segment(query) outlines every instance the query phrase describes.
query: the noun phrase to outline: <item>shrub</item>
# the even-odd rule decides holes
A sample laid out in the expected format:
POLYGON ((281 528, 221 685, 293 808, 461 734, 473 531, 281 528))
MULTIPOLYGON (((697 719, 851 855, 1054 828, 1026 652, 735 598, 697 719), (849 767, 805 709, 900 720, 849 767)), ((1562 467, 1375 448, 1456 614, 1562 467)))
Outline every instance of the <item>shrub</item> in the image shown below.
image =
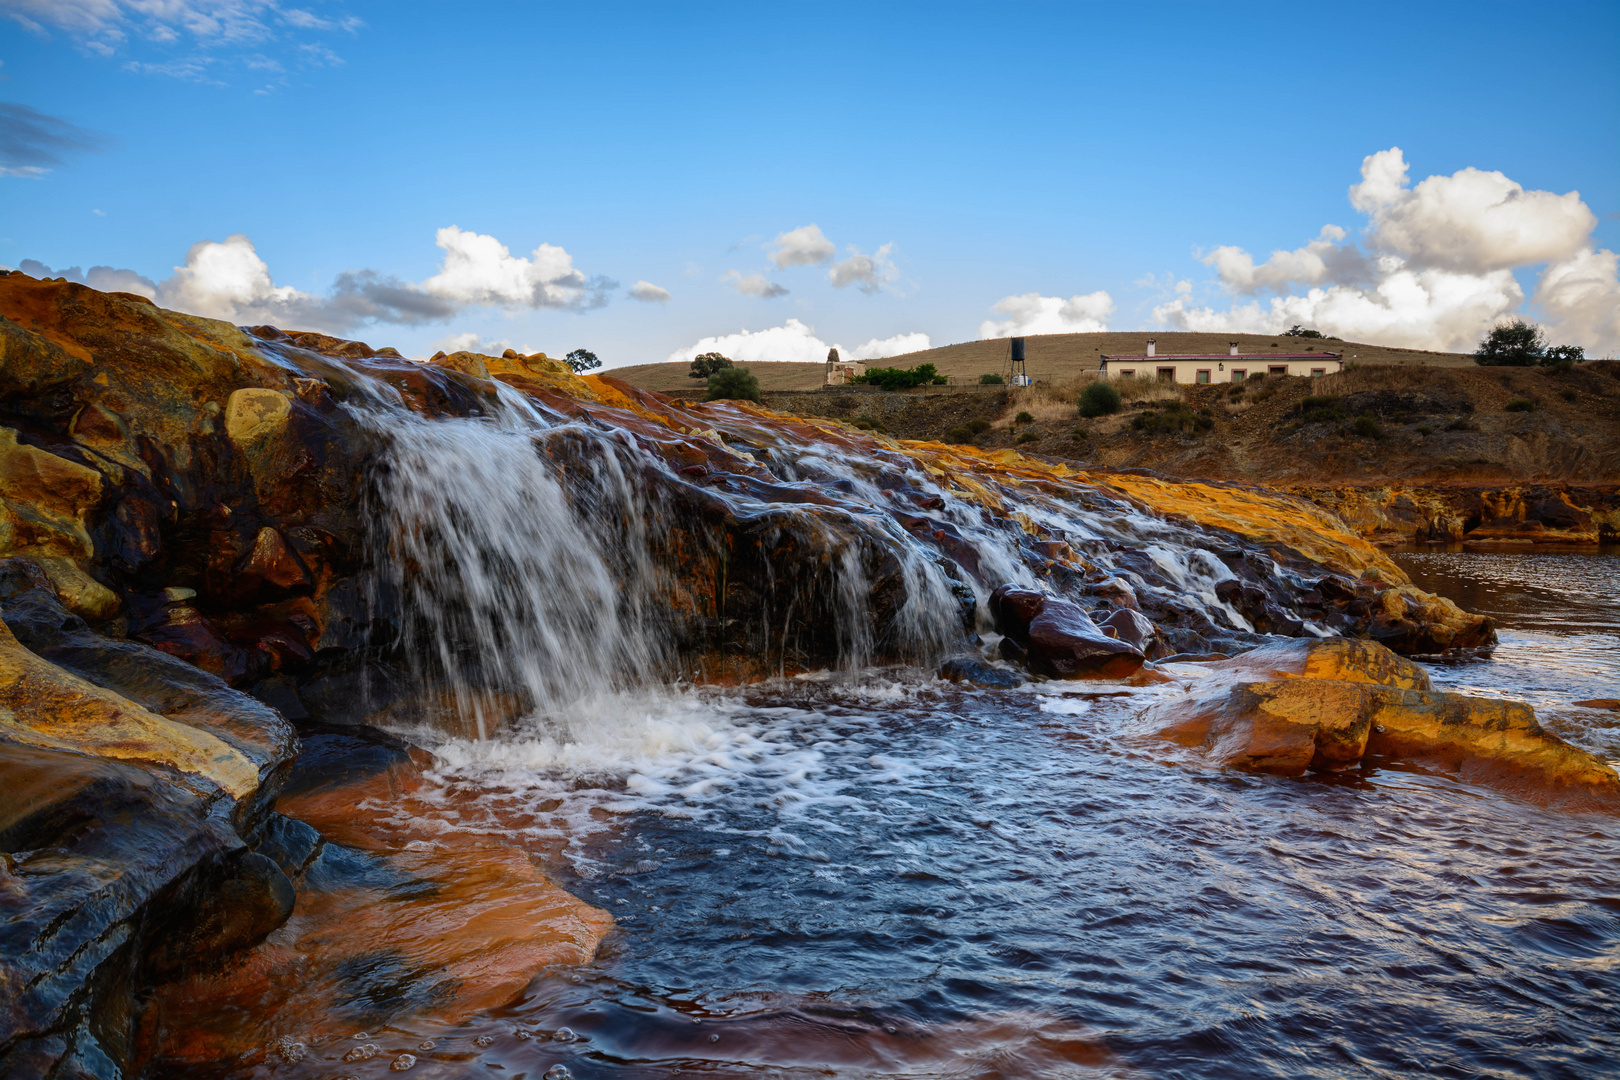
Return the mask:
POLYGON ((1212 412, 1206 408, 1195 413, 1184 401, 1171 401, 1164 406, 1162 412, 1154 410, 1144 410, 1132 418, 1131 429, 1151 434, 1163 432, 1190 434, 1213 429, 1214 421, 1212 412))
POLYGON ((1382 429, 1375 419, 1369 415, 1363 414, 1356 417, 1352 425, 1352 430, 1357 437, 1378 439, 1382 437, 1382 429))
POLYGON ((1003 375, 994 373, 982 374, 979 380, 981 385, 1005 385, 1003 375))
POLYGON ((758 403, 760 399, 760 389, 757 377, 743 367, 727 366, 711 374, 708 379, 706 401, 725 400, 748 400, 758 403))
POLYGON ((1574 402, 1578 400, 1579 395, 1574 389, 1566 389, 1561 392, 1560 396, 1567 402, 1574 402))
POLYGON ((1014 418, 1015 423, 1027 424, 1033 422, 1033 415, 1027 411, 1019 411, 1014 418))
POLYGON ((1472 421, 1465 418, 1460 418, 1450 422, 1444 430, 1454 432, 1477 432, 1480 428, 1472 421))
POLYGON ((1435 430, 1431 427, 1423 424, 1416 429, 1420 435, 1427 436, 1432 435, 1435 430))
POLYGON ((1319 330, 1303 328, 1300 324, 1295 324, 1287 331, 1285 331, 1283 336, 1318 339, 1324 336, 1319 330))
POLYGON ((1344 411, 1340 406, 1338 397, 1331 395, 1307 396, 1301 401, 1300 412, 1305 423, 1334 423, 1345 419, 1344 411))
POLYGON ((1528 413, 1534 411, 1536 407, 1534 402, 1527 399, 1514 399, 1506 404, 1505 411, 1512 412, 1519 412, 1528 413))
POLYGON ((1033 432, 1024 432, 1018 436, 1016 441, 1019 445, 1037 441, 1039 436, 1033 432))
POLYGON ((968 430, 975 435, 980 434, 987 430, 992 426, 989 421, 979 418, 970 421, 965 425, 968 430))
POLYGON ((947 378, 938 374, 934 364, 926 363, 910 369, 888 368, 878 368, 870 369, 863 375, 856 377, 853 382, 877 386, 883 390, 892 391, 906 390, 923 385, 943 385, 947 383, 947 378))
POLYGON ((1488 366, 1543 366, 1565 371, 1585 360, 1583 347, 1570 345, 1548 346, 1541 328, 1520 318, 1509 323, 1493 327, 1474 354, 1477 364, 1488 366))
POLYGON ((1245 383, 1234 383, 1229 386, 1228 391, 1229 396, 1234 398, 1239 397, 1245 394, 1247 388, 1245 383))
POLYGON ((956 426, 946 431, 944 435, 944 442, 955 444, 971 444, 973 440, 973 434, 967 426, 956 426))
POLYGON ((717 371, 731 367, 733 363, 730 359, 717 352, 708 352, 694 358, 689 371, 689 377, 695 379, 706 379, 717 371))
POLYGON ((576 373, 594 369, 601 367, 601 362, 594 353, 582 348, 578 348, 568 353, 565 358, 565 362, 576 373))
POLYGON ((1079 414, 1088 418, 1117 413, 1121 407, 1122 401, 1119 391, 1107 381, 1097 380, 1087 385, 1079 396, 1079 414))

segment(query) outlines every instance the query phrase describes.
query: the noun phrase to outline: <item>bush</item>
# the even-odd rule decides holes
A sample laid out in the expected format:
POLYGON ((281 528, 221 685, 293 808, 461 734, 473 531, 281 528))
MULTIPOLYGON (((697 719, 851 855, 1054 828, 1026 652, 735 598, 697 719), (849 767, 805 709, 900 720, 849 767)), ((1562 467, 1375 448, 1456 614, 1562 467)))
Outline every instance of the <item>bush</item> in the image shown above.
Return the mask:
POLYGON ((1555 346, 1548 349, 1541 361, 1542 365, 1553 368, 1561 372, 1570 370, 1573 365, 1584 363, 1585 359, 1583 347, 1577 346, 1569 346, 1555 346))
POLYGON ((946 431, 944 435, 944 442, 955 444, 971 444, 973 440, 973 434, 967 426, 956 426, 946 431))
POLYGON ((1122 405, 1121 395, 1115 387, 1103 380, 1096 380, 1087 385, 1079 397, 1079 411, 1081 416, 1094 417, 1117 413, 1122 405))
POLYGON ((888 368, 879 368, 869 369, 864 375, 856 377, 853 382, 877 386, 885 391, 895 391, 904 390, 923 385, 943 385, 947 383, 947 378, 938 374, 934 364, 928 363, 910 369, 888 368))
POLYGON ((992 426, 990 422, 981 418, 976 418, 965 425, 968 430, 975 435, 980 434, 988 430, 992 426))
POLYGON ((1435 432, 1432 427, 1425 425, 1421 425, 1416 429, 1420 435, 1427 436, 1431 435, 1435 432))
POLYGON ((1019 411, 1014 418, 1014 423, 1024 424, 1033 422, 1033 415, 1027 411, 1019 411))
POLYGON ((1560 396, 1566 401, 1572 403, 1577 401, 1579 397, 1578 393, 1572 389, 1566 389, 1561 392, 1560 396))
POLYGON ((1320 331, 1313 329, 1308 329, 1303 327, 1299 324, 1295 324, 1289 330, 1284 332, 1283 336, 1319 339, 1324 336, 1320 331))
POLYGON ((568 353, 565 358, 565 362, 576 373, 594 369, 601 367, 601 362, 594 353, 580 347, 568 353))
POLYGON ((1544 366, 1566 371, 1585 360, 1583 347, 1564 345, 1548 347, 1542 329, 1519 318, 1509 323, 1494 327, 1480 344, 1474 355, 1477 363, 1486 366, 1544 366))
POLYGON ((760 389, 757 377, 743 367, 728 366, 712 373, 708 379, 706 401, 725 400, 748 400, 758 403, 760 399, 760 389))
POLYGON ((1300 409, 1304 423, 1335 423, 1344 419, 1345 414, 1339 403, 1339 397, 1331 395, 1308 396, 1301 401, 1300 409))
POLYGON ((1032 432, 1026 432, 1019 435, 1016 441, 1019 445, 1037 441, 1039 436, 1032 432))
POLYGON ((993 373, 982 374, 979 381, 981 385, 1004 385, 1005 381, 1002 375, 993 373))
POLYGON ((1444 430, 1451 432, 1477 432, 1479 429, 1473 421, 1465 418, 1460 418, 1450 422, 1444 430))
POLYGON ((1534 402, 1526 399, 1514 399, 1506 404, 1505 411, 1510 412, 1519 412, 1528 413, 1534 411, 1536 407, 1534 402))
POLYGON ((1162 411, 1146 410, 1132 417, 1131 429, 1151 434, 1162 432, 1188 434, 1207 431, 1214 427, 1214 419, 1211 410, 1206 408, 1194 412, 1184 401, 1171 401, 1164 406, 1162 411))
POLYGON ((698 356, 693 360, 689 372, 689 377, 695 379, 706 379, 719 370, 733 366, 733 361, 718 352, 708 352, 698 356))
POLYGON ((1365 414, 1356 417, 1352 425, 1352 430, 1357 437, 1378 439, 1382 437, 1382 429, 1374 418, 1365 414))

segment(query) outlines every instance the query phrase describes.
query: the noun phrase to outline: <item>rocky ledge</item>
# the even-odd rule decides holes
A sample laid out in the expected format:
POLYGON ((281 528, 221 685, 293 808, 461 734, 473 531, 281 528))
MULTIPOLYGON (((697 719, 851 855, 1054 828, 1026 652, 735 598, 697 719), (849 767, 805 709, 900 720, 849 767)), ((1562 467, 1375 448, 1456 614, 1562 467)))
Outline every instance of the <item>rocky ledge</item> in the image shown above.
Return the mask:
POLYGON ((1444 773, 1517 796, 1579 810, 1620 811, 1620 776, 1605 762, 1544 730, 1525 703, 1435 691, 1425 670, 1372 642, 1332 640, 1275 642, 1227 660, 1173 665, 1174 674, 1186 679, 1187 694, 1149 706, 1135 719, 1132 734, 1165 740, 1196 752, 1211 765, 1288 776, 1338 771, 1380 763, 1400 763, 1444 773))
MULTIPOLYGON (((1002 653, 1049 677, 1117 677, 1171 655, 1239 652, 1281 637, 1345 634, 1414 654, 1489 646, 1493 624, 1413 587, 1396 566, 1330 515, 1301 500, 1245 485, 1181 483, 1143 471, 1092 472, 1016 453, 903 441, 734 403, 686 404, 574 372, 545 356, 453 354, 426 363, 324 335, 238 327, 157 308, 141 298, 11 274, 0 279, 0 784, 0 1074, 111 1077, 246 1053, 298 1055, 267 1037, 245 1049, 226 1022, 183 1029, 162 1017, 202 1016, 209 1000, 371 1024, 400 1009, 436 1007, 453 1016, 511 995, 538 967, 590 957, 610 920, 550 884, 532 853, 502 843, 456 848, 402 830, 424 761, 368 723, 498 724, 537 709, 544 686, 513 680, 475 635, 441 637, 443 664, 419 663, 428 620, 409 593, 435 543, 402 557, 399 535, 378 535, 411 443, 452 422, 464 436, 495 414, 524 417, 524 450, 557 490, 551 515, 576 529, 558 559, 588 548, 612 583, 593 609, 567 613, 576 629, 614 621, 642 645, 640 677, 732 681, 839 665, 922 661, 1000 633, 1002 653), (432 1002, 390 997, 406 969, 432 1002)), ((466 588, 451 580, 441 627, 467 627, 466 588)), ((495 489, 465 492, 473 512, 495 489)))

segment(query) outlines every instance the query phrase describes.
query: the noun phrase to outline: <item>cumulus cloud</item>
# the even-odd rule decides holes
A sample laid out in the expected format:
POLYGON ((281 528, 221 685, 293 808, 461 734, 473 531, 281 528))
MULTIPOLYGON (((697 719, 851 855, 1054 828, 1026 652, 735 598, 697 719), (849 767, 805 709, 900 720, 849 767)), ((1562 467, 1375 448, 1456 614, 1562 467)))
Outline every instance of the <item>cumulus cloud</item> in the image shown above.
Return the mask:
POLYGON ((789 290, 777 283, 769 281, 761 272, 745 275, 736 270, 730 270, 720 279, 741 294, 766 299, 776 298, 788 294, 789 290))
POLYGON ((1090 294, 1076 295, 1066 299, 1030 293, 1005 297, 992 306, 993 310, 1009 317, 1003 321, 987 320, 980 325, 980 339, 1016 336, 1061 333, 1098 332, 1107 330, 1106 321, 1113 313, 1114 303, 1108 292, 1099 290, 1090 294))
POLYGON ((59 277, 83 284, 102 291, 131 293, 155 299, 159 288, 156 283, 132 270, 115 268, 108 266, 92 266, 88 272, 84 272, 77 266, 54 270, 50 267, 36 260, 24 258, 18 268, 22 273, 41 279, 59 277))
POLYGON ((851 253, 850 257, 833 265, 828 275, 833 287, 841 289, 852 284, 868 295, 877 294, 884 286, 898 279, 898 271, 889 256, 893 245, 884 243, 873 255, 865 255, 852 246, 848 249, 851 253))
POLYGON ((493 307, 510 311, 544 309, 584 311, 601 306, 618 283, 602 276, 588 278, 572 266, 572 257, 563 248, 542 243, 529 257, 516 257, 494 238, 450 226, 437 232, 438 243, 444 254, 439 273, 417 284, 367 269, 340 273, 329 290, 321 295, 278 284, 248 236, 236 233, 219 242, 207 240, 191 245, 184 263, 168 279, 157 283, 132 271, 99 266, 82 275, 77 267, 57 272, 34 260, 25 260, 19 268, 33 276, 64 276, 102 290, 140 293, 169 308, 244 325, 270 323, 284 328, 344 334, 368 323, 419 325, 446 320, 468 307, 493 307))
POLYGON ((62 166, 69 154, 103 149, 107 142, 102 135, 80 128, 65 120, 17 103, 0 102, 0 176, 33 177, 42 175, 53 168, 62 166))
POLYGON ((672 298, 668 290, 644 280, 638 280, 629 290, 628 295, 633 299, 644 302, 653 303, 666 303, 672 298))
POLYGON ((1364 158, 1361 182, 1348 189, 1352 205, 1372 220, 1366 241, 1372 249, 1398 254, 1412 266, 1445 268, 1473 273, 1543 263, 1566 257, 1582 246, 1598 221, 1574 191, 1559 195, 1546 191, 1528 191, 1498 171, 1488 172, 1469 167, 1449 176, 1430 176, 1414 187, 1408 187, 1408 166, 1398 146, 1364 158))
POLYGON ((804 265, 815 265, 830 261, 836 255, 836 247, 822 232, 818 226, 813 223, 778 235, 770 246, 769 258, 780 269, 804 265))
POLYGON ((1222 246, 1204 258, 1227 291, 1243 296, 1271 290, 1282 295, 1221 308, 1196 304, 1187 288, 1153 308, 1153 319, 1174 329, 1277 333, 1298 322, 1349 340, 1446 351, 1470 351, 1493 325, 1517 311, 1526 299, 1512 271, 1544 264, 1533 298, 1555 339, 1602 353, 1620 348, 1620 292, 1614 252, 1596 249, 1590 238, 1598 220, 1577 194, 1527 190, 1503 174, 1471 168, 1410 184, 1409 167, 1399 147, 1369 155, 1362 162, 1361 181, 1348 189, 1351 206, 1366 216, 1365 253, 1340 226, 1326 225, 1316 239, 1293 251, 1277 251, 1259 264, 1241 247, 1222 246))
POLYGON ((931 340, 928 334, 920 332, 913 332, 882 339, 872 339, 861 345, 847 351, 841 350, 841 354, 860 360, 882 359, 904 354, 921 351, 931 348, 931 340))
POLYGON ((873 339, 852 349, 824 341, 815 335, 813 328, 794 318, 788 318, 783 325, 756 331, 744 329, 732 334, 706 337, 692 345, 671 353, 667 360, 675 362, 688 362, 706 352, 719 352, 739 363, 793 362, 820 363, 825 361, 830 348, 837 347, 841 356, 865 360, 879 359, 928 348, 929 336, 922 333, 902 334, 884 339, 873 339))
POLYGON ((618 288, 618 283, 602 276, 587 278, 572 266, 572 257, 562 247, 541 243, 527 258, 513 256, 508 248, 492 236, 465 231, 453 225, 437 230, 435 243, 446 253, 440 273, 421 283, 420 289, 459 305, 477 304, 510 308, 553 308, 587 310, 605 305, 609 291, 618 288))

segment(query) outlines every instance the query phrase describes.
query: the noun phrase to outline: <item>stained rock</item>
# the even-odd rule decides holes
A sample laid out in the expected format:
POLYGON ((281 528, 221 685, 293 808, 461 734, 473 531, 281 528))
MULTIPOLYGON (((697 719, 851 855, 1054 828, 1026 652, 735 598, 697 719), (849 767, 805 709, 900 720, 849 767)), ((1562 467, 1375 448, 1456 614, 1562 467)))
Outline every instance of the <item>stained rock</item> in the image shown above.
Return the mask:
POLYGON ((1157 703, 1140 713, 1129 729, 1132 735, 1161 738, 1198 751, 1210 763, 1244 770, 1293 776, 1349 768, 1368 757, 1408 762, 1525 797, 1579 809, 1598 808, 1620 811, 1620 777, 1605 762, 1543 730, 1527 704, 1432 691, 1423 670, 1370 642, 1284 642, 1211 665, 1186 696, 1157 703))
POLYGON ((955 657, 944 662, 938 672, 939 677, 954 682, 965 682, 987 689, 1011 689, 1022 685, 1023 679, 1015 673, 983 662, 973 657, 955 657))
POLYGON ((1027 654, 1027 664, 1036 673, 1059 678, 1126 678, 1144 664, 1144 652, 1137 646, 1104 633, 1078 605, 1060 598, 1004 584, 991 594, 990 607, 998 631, 1014 642, 1027 654))

